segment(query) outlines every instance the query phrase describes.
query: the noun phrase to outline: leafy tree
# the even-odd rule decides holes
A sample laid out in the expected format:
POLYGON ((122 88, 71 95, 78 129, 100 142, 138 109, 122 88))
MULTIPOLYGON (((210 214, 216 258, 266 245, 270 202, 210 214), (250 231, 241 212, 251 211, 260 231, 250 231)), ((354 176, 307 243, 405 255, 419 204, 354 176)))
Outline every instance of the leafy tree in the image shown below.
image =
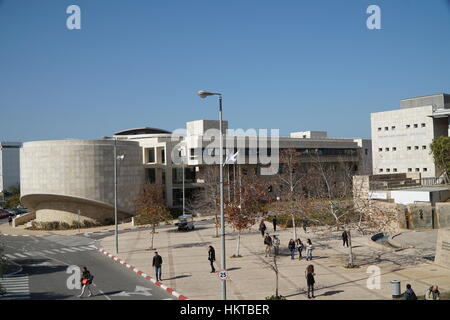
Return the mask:
POLYGON ((136 223, 142 225, 151 225, 151 249, 153 249, 154 240, 154 236, 156 232, 156 227, 158 227, 161 222, 168 222, 172 217, 165 203, 164 198, 164 191, 163 187, 154 185, 147 183, 143 187, 139 196, 136 201, 137 211, 137 215, 135 218, 136 223))
POLYGON ((431 152, 433 156, 435 164, 443 173, 447 183, 449 182, 450 168, 450 137, 442 136, 437 139, 434 139, 431 145, 431 152))
POLYGON ((240 257, 239 251, 240 247, 240 240, 241 232, 246 229, 250 229, 256 222, 259 216, 259 215, 267 213, 266 205, 269 200, 267 192, 267 188, 261 180, 260 178, 253 174, 249 174, 239 178, 239 192, 234 200, 227 202, 225 208, 225 215, 226 213, 228 223, 238 232, 236 251, 234 257, 240 257))

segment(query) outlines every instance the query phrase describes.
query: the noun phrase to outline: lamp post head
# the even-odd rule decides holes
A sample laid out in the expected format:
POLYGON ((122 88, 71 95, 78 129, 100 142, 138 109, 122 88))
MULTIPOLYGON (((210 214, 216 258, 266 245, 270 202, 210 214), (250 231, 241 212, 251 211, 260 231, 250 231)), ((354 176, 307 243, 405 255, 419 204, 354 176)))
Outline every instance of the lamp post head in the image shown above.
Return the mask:
POLYGON ((198 96, 203 99, 209 96, 216 95, 220 95, 218 96, 222 95, 220 93, 216 93, 203 90, 201 90, 197 92, 198 96))

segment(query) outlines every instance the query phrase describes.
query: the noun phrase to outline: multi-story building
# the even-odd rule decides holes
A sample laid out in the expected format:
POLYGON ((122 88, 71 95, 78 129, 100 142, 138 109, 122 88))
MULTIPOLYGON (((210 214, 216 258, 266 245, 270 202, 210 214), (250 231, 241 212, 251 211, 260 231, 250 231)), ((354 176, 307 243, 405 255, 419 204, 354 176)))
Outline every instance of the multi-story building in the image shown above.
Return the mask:
MULTIPOLYGON (((164 130, 151 128, 131 129, 115 133, 116 138, 120 139, 138 141, 142 149, 142 158, 145 169, 145 177, 148 182, 165 186, 167 204, 171 207, 179 207, 182 203, 182 188, 183 166, 185 171, 185 190, 187 198, 194 191, 202 186, 210 173, 211 164, 218 164, 218 143, 219 121, 209 120, 200 120, 187 123, 186 130, 173 133, 164 130), (183 165, 180 159, 185 159, 183 165)), ((335 139, 327 137, 327 133, 323 131, 294 132, 288 137, 266 136, 260 132, 250 130, 244 131, 228 130, 228 122, 223 120, 223 132, 226 132, 224 139, 224 153, 229 155, 237 153, 236 162, 246 169, 252 168, 259 174, 263 174, 262 170, 268 166, 269 158, 276 161, 272 149, 276 150, 278 154, 284 149, 295 149, 298 153, 303 162, 323 161, 331 165, 343 162, 351 166, 355 174, 372 174, 372 156, 371 141, 367 139, 335 139)), ((233 176, 233 166, 226 166, 224 174, 226 179, 233 176)), ((279 163, 275 163, 275 171, 279 163)))
POLYGON ((371 125, 373 160, 373 174, 420 173, 422 177, 428 178, 433 177, 438 177, 442 174, 435 166, 430 148, 431 141, 441 136, 448 136, 450 129, 450 94, 438 94, 434 95, 403 99, 400 102, 400 110, 371 113, 371 125))
POLYGON ((18 187, 20 183, 20 153, 21 143, 13 142, 0 142, 0 192, 6 191, 10 187, 18 187))

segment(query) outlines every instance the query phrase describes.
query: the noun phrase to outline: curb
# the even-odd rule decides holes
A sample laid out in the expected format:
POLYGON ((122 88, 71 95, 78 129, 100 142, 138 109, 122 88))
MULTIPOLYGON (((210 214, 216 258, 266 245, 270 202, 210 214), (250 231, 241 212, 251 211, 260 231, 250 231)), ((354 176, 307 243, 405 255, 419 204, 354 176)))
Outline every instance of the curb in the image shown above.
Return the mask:
POLYGON ((30 235, 26 234, 24 235, 18 234, 20 235, 14 234, 5 234, 1 233, 0 236, 5 236, 20 237, 31 237, 33 236, 35 237, 46 236, 41 234, 37 235, 30 235))
POLYGON ((110 258, 116 262, 119 263, 128 268, 137 274, 150 281, 155 285, 163 289, 180 300, 189 300, 188 298, 184 296, 170 288, 169 288, 162 283, 158 281, 156 281, 153 277, 149 276, 136 268, 125 261, 118 258, 109 253, 102 248, 98 249, 98 251, 104 255, 110 258))

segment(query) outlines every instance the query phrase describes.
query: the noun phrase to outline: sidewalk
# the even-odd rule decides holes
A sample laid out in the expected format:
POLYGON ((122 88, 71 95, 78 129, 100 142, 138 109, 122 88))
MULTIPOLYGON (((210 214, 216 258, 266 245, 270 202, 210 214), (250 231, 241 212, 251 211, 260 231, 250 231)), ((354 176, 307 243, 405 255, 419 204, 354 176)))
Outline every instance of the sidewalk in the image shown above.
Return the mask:
MULTIPOLYGON (((390 280, 402 280, 402 292, 409 282, 418 295, 422 295, 431 284, 438 284, 442 292, 450 289, 450 269, 423 262, 417 258, 417 252, 412 248, 395 253, 378 251, 366 245, 367 238, 354 236, 353 241, 356 262, 362 267, 350 270, 343 267, 347 259, 347 249, 343 247, 338 233, 332 234, 320 232, 306 234, 298 229, 297 233, 304 242, 308 236, 312 240, 314 247, 312 262, 291 260, 286 246, 292 235, 292 229, 271 232, 271 224, 267 223, 269 233, 279 235, 281 242, 281 255, 278 260, 279 274, 279 292, 291 300, 302 300, 307 299, 305 291, 306 287, 304 272, 307 265, 311 263, 315 266, 316 278, 316 299, 335 299, 356 300, 391 299, 390 280), (381 268, 381 290, 372 290, 366 288, 369 275, 366 268, 374 264, 381 268)), ((215 229, 212 223, 197 226, 195 230, 190 232, 178 232, 175 226, 158 229, 154 242, 155 247, 164 260, 163 267, 163 284, 194 300, 200 299, 205 300, 220 299, 220 281, 216 274, 211 274, 207 254, 208 246, 213 245, 216 250, 217 263, 220 264, 220 238, 215 238, 215 229)), ((227 297, 232 300, 245 299, 260 300, 275 293, 275 273, 262 263, 265 259, 264 254, 263 240, 256 227, 252 230, 244 232, 241 236, 240 258, 230 258, 235 252, 237 234, 228 229, 226 238, 227 262, 230 278, 227 282, 227 297)), ((150 242, 150 230, 125 233, 120 236, 118 258, 152 276, 155 276, 151 264, 154 250, 149 250, 150 242)), ((114 236, 103 238, 101 245, 106 251, 113 253, 115 249, 114 236)))

